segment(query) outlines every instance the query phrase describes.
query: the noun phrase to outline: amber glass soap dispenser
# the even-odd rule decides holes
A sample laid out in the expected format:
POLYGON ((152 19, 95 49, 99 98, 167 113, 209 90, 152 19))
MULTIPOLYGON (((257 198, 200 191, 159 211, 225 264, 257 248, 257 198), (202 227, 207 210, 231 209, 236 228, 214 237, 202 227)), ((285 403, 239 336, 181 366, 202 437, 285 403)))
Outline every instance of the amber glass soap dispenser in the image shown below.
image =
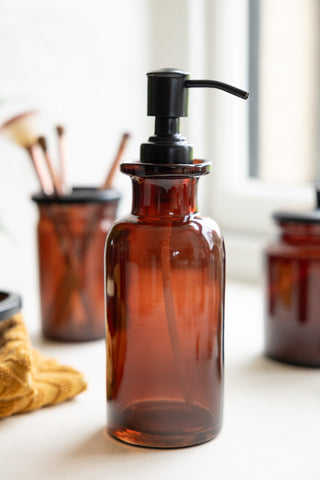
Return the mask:
POLYGON ((135 445, 154 447, 180 447, 198 444, 214 438, 220 430, 222 421, 223 371, 223 344, 225 259, 223 239, 216 223, 198 214, 196 197, 198 177, 209 173, 210 163, 193 160, 192 147, 179 133, 179 117, 187 116, 187 96, 189 87, 208 87, 219 88, 244 98, 247 93, 219 82, 200 80, 189 80, 188 74, 179 70, 165 69, 148 74, 148 115, 155 116, 155 132, 148 142, 141 145, 140 162, 121 164, 121 171, 131 177, 133 189, 133 201, 131 214, 115 223, 107 238, 105 279, 107 326, 107 430, 116 438, 135 445))

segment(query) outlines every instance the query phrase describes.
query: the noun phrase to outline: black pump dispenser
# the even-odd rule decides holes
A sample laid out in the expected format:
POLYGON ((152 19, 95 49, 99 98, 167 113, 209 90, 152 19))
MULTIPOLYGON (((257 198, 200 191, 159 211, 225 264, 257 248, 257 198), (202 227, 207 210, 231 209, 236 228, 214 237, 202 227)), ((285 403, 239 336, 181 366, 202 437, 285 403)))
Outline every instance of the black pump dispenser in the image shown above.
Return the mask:
POLYGON ((162 69, 147 73, 148 79, 148 108, 147 112, 148 116, 155 116, 155 134, 149 138, 148 143, 141 144, 140 155, 140 159, 141 163, 155 164, 193 164, 193 148, 179 132, 179 118, 188 116, 188 88, 197 87, 207 87, 220 89, 247 100, 249 93, 224 83, 211 80, 189 80, 189 74, 183 71, 176 69, 162 69))

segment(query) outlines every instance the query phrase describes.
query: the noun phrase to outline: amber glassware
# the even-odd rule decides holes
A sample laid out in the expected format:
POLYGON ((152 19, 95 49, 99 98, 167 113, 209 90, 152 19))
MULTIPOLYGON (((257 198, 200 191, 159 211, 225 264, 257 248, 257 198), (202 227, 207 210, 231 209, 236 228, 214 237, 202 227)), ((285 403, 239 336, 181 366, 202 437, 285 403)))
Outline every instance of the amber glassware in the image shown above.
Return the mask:
POLYGON ((265 257, 265 268, 266 272, 265 293, 265 349, 267 356, 280 361, 298 365, 320 367, 320 212, 315 211, 305 215, 290 215, 283 213, 275 214, 274 217, 280 228, 279 238, 266 248, 265 257))
POLYGON ((39 207, 38 240, 39 272, 42 330, 44 336, 51 339, 70 342, 87 341, 104 338, 105 334, 104 319, 104 288, 103 259, 105 239, 110 228, 116 217, 116 212, 120 196, 118 192, 113 189, 100 191, 92 188, 75 188, 69 195, 50 197, 39 194, 32 197, 39 207))
POLYGON ((188 165, 151 165, 135 163, 122 165, 122 171, 132 176, 133 202, 131 215, 116 222, 107 239, 106 252, 107 344, 107 428, 110 434, 128 443, 153 447, 182 447, 205 442, 215 437, 221 428, 222 418, 223 372, 224 274, 224 244, 215 221, 203 217, 197 212, 196 195, 198 177, 208 172, 208 164, 188 165))

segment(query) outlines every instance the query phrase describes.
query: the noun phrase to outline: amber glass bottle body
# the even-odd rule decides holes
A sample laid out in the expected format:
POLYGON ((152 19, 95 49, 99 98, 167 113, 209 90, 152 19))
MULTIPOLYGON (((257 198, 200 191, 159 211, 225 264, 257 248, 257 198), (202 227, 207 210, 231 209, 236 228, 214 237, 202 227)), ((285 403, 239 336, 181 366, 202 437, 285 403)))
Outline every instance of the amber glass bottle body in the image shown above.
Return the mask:
POLYGON ((265 351, 268 356, 277 360, 298 365, 320 367, 320 224, 287 222, 280 222, 280 234, 279 239, 269 246, 265 254, 266 279, 265 288, 265 351))
POLYGON ((96 201, 78 202, 77 198, 73 201, 66 196, 65 200, 35 196, 39 209, 39 219, 37 232, 38 238, 38 254, 42 332, 45 337, 56 340, 74 342, 96 340, 105 336, 104 315, 104 272, 103 261, 104 247, 106 236, 115 218, 118 201, 117 197, 106 202, 96 201))
POLYGON ((223 242, 216 224, 211 220, 202 218, 196 211, 196 192, 197 178, 153 178, 133 176, 133 206, 131 215, 115 224, 107 239, 106 256, 107 340, 107 426, 109 433, 121 440, 134 444, 155 447, 179 447, 201 443, 214 438, 221 428, 223 381, 224 252, 223 242))

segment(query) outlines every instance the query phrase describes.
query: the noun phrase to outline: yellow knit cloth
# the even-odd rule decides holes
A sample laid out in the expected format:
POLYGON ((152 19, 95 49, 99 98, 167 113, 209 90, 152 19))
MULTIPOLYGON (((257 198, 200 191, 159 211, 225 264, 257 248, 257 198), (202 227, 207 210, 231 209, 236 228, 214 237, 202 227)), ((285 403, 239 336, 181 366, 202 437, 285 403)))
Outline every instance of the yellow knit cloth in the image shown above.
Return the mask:
POLYGON ((10 318, 0 322, 0 418, 20 412, 24 412, 59 403, 72 397, 85 390, 87 385, 82 374, 70 367, 61 365, 55 360, 46 358, 38 351, 32 348, 27 331, 20 312, 10 318))

